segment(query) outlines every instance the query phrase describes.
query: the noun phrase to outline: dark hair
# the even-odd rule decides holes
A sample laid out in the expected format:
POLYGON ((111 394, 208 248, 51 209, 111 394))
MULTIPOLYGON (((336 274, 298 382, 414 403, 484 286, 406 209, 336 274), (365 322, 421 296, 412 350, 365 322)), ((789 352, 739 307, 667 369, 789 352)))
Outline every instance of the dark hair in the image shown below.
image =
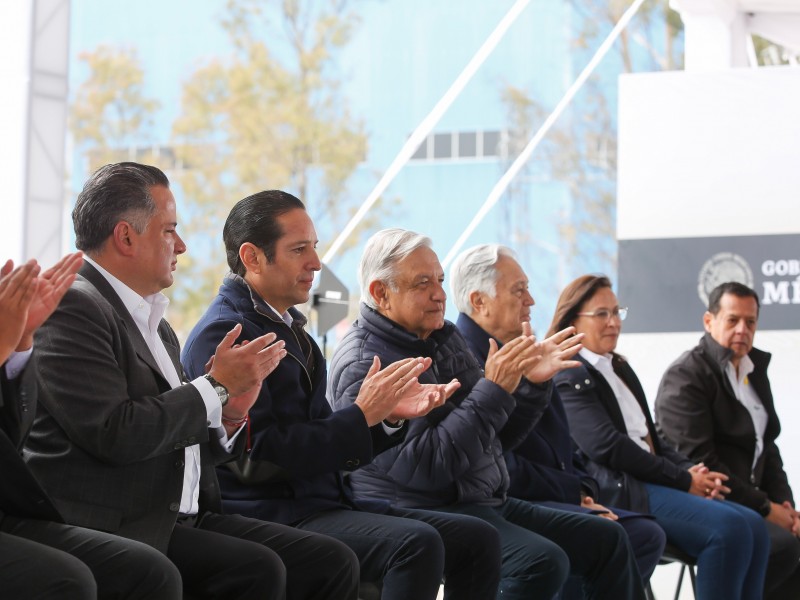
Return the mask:
POLYGON ((753 289, 739 282, 732 281, 723 283, 714 288, 709 295, 708 302, 708 311, 713 315, 717 315, 720 309, 720 302, 724 294, 731 294, 741 298, 751 297, 755 300, 757 308, 757 312, 760 312, 760 304, 758 295, 753 289))
POLYGON ((169 187, 169 181, 165 174, 156 167, 130 162, 123 162, 102 166, 88 179, 78 197, 72 213, 77 248, 89 253, 100 248, 112 234, 117 223, 123 220, 127 221, 139 233, 143 232, 156 208, 150 189, 155 186, 169 187))
POLYGON ((285 233, 276 219, 282 215, 297 208, 305 210, 304 204, 295 196, 279 190, 270 190, 256 193, 237 202, 232 209, 224 224, 223 233, 227 262, 232 272, 241 276, 245 275, 246 270, 239 257, 239 250, 242 244, 248 242, 263 250, 268 261, 273 263, 275 255, 275 244, 285 233))
POLYGON ((584 275, 569 283, 560 294, 554 316, 546 337, 548 337, 572 324, 583 307, 600 289, 613 287, 608 277, 604 275, 584 275))

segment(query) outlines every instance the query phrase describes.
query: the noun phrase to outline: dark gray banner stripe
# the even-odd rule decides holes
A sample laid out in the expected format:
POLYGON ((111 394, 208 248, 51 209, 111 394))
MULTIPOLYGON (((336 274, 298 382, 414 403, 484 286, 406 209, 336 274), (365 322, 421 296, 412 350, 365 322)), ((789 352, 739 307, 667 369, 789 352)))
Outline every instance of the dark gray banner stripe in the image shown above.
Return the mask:
POLYGON ((755 289, 761 301, 759 328, 777 330, 800 329, 800 234, 780 235, 633 240, 619 241, 619 274, 618 293, 620 305, 629 307, 630 311, 624 326, 625 332, 689 332, 702 330, 702 316, 706 308, 707 295, 717 284, 732 280, 739 281, 755 289))

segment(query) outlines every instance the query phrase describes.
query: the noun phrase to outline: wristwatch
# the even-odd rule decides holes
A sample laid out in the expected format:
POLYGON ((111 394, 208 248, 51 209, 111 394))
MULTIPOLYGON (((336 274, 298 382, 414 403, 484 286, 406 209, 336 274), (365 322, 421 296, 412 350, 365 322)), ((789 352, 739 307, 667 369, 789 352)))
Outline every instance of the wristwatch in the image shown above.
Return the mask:
POLYGON ((213 378, 209 373, 204 376, 206 380, 207 379, 214 389, 217 394, 221 404, 223 407, 228 403, 229 397, 229 393, 226 387, 213 378))

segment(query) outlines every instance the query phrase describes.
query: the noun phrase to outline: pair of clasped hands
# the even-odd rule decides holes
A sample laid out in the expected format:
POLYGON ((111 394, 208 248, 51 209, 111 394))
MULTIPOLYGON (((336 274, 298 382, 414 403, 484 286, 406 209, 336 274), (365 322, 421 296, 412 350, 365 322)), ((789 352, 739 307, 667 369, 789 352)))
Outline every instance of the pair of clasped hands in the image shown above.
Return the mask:
POLYGON ((800 538, 800 514, 787 500, 781 504, 770 502, 771 507, 770 512, 766 517, 767 520, 789 531, 800 538))
MULTIPOLYGON (((723 499, 732 491, 724 484, 729 478, 723 473, 711 471, 702 462, 688 469, 692 476, 692 484, 688 492, 711 499, 723 499)), ((786 501, 780 504, 770 501, 770 511, 765 519, 800 537, 800 515, 790 502, 786 501)))

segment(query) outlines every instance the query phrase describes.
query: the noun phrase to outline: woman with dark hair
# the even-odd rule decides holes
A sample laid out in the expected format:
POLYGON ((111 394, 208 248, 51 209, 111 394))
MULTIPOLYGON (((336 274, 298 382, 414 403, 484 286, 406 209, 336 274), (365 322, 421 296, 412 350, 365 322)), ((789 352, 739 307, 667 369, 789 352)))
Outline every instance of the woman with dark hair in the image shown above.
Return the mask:
POLYGON ((768 535, 762 519, 757 513, 740 505, 723 501, 727 476, 708 470, 702 463, 696 465, 673 449, 657 435, 641 384, 626 360, 615 351, 627 308, 620 307, 607 276, 585 275, 570 283, 561 294, 548 335, 569 326, 584 334, 583 348, 577 357, 582 366, 558 373, 554 378, 566 410, 572 435, 592 476, 599 482, 601 503, 653 515, 666 533, 668 542, 698 560, 697 595, 699 599, 741 600, 761 598, 769 548, 768 535))

